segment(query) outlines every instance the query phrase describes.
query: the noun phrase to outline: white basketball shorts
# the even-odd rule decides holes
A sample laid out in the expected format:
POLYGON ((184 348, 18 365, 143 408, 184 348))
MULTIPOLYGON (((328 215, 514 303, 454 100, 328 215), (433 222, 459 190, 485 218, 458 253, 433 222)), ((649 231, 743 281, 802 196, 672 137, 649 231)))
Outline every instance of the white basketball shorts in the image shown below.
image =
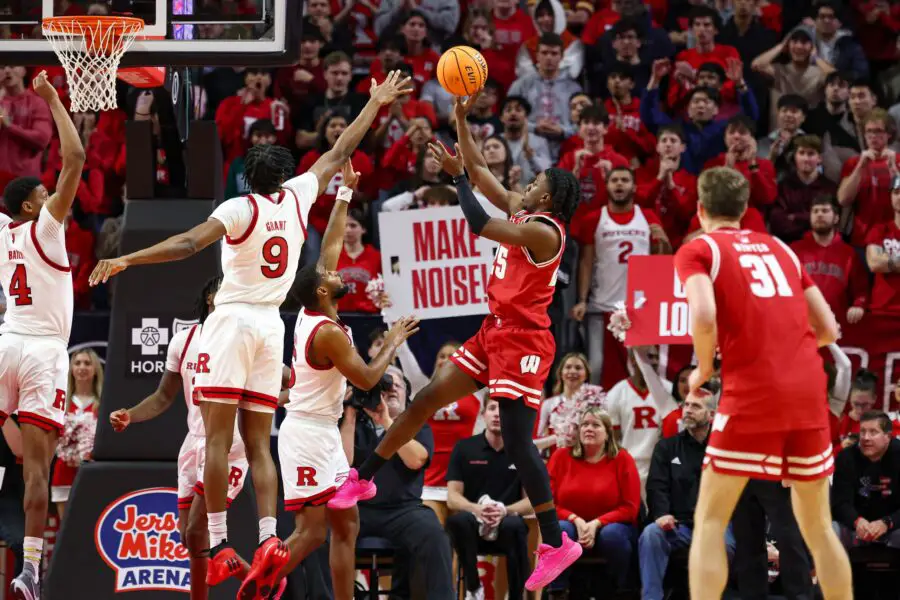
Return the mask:
MULTIPOLYGON (((177 466, 178 470, 178 509, 190 509, 194 495, 204 496, 203 476, 205 465, 205 436, 188 433, 180 449, 177 466)), ((228 457, 229 467, 227 497, 227 507, 238 496, 244 485, 249 467, 243 442, 240 437, 236 434, 228 457)))
POLYGON ((199 400, 227 404, 237 404, 239 408, 259 412, 275 413, 281 387, 284 341, 284 325, 276 306, 229 303, 217 307, 204 324, 199 342, 199 351, 195 376, 195 389, 199 400))
POLYGON ((278 450, 284 488, 285 510, 297 511, 306 506, 318 506, 328 502, 349 473, 349 465, 343 449, 337 424, 331 419, 289 412, 279 431, 278 450))
POLYGON ((34 336, 10 333, 0 336, 0 426, 11 413, 18 411, 19 425, 28 424, 61 434, 64 426, 69 358, 66 346, 60 339, 46 336, 34 336))

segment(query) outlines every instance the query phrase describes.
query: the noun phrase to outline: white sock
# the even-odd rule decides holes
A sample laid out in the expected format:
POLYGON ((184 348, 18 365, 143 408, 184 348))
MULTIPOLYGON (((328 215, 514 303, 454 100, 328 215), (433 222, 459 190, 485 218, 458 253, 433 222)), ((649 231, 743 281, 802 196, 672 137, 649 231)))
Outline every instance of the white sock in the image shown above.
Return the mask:
POLYGON ((214 548, 223 542, 227 540, 227 512, 208 513, 208 527, 210 539, 210 547, 214 548))
POLYGON ((261 544, 268 538, 276 536, 276 524, 277 522, 275 517, 264 517, 259 520, 259 543, 261 544))
POLYGON ((40 573, 40 564, 42 555, 43 543, 44 542, 43 538, 31 537, 25 537, 23 545, 24 562, 34 568, 35 577, 38 578, 40 573))

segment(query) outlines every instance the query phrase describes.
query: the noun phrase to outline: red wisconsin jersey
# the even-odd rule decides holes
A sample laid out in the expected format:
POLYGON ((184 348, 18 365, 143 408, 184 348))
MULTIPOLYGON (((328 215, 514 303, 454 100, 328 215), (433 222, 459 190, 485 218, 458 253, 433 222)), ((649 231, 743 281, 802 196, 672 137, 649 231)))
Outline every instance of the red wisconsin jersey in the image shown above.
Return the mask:
POLYGON ((480 399, 476 395, 471 394, 437 411, 428 421, 434 435, 434 452, 425 474, 425 486, 443 487, 447 485, 446 477, 451 454, 457 442, 461 440, 472 436, 481 406, 480 399))
POLYGON ((722 415, 741 415, 756 431, 746 433, 827 427, 826 377, 816 338, 810 326, 804 290, 814 285, 796 256, 783 242, 766 234, 746 230, 720 229, 699 237, 680 248, 675 257, 676 270, 682 282, 696 274, 709 275, 713 282, 717 312, 718 342, 722 357, 722 398, 718 413, 722 415))
POLYGON ((566 233, 564 224, 549 213, 527 213, 523 209, 508 219, 517 225, 533 219, 540 219, 556 227, 560 233, 561 241, 558 253, 551 259, 542 263, 536 263, 526 247, 501 244, 497 251, 488 288, 489 306, 492 315, 500 318, 504 325, 516 326, 524 328, 549 328, 551 321, 547 311, 554 294, 558 270, 565 245, 566 233))

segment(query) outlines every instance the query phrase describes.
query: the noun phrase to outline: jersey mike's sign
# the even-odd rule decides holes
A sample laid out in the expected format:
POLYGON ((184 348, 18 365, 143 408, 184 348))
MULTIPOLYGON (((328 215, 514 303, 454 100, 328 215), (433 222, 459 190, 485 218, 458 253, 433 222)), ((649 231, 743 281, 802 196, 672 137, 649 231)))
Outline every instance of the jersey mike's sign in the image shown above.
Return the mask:
POLYGON ((178 525, 177 503, 178 495, 175 488, 149 488, 131 492, 111 502, 101 514, 95 527, 95 543, 99 554, 116 575, 115 592, 122 592, 143 590, 172 591, 190 592, 189 551, 182 545, 178 525))
MULTIPOLYGON (((487 284, 495 266, 496 243, 472 234, 459 207, 443 207, 393 212, 383 212, 379 214, 382 266, 385 289, 394 306, 384 311, 388 319, 413 314, 423 319, 483 314, 488 313, 487 284)), ((492 215, 500 213, 492 207, 489 211, 492 215)))
POLYGON ((691 344, 690 327, 690 314, 684 287, 675 272, 673 256, 631 256, 628 263, 627 296, 626 302, 628 315, 632 324, 626 335, 625 345, 634 346, 665 344, 691 344))

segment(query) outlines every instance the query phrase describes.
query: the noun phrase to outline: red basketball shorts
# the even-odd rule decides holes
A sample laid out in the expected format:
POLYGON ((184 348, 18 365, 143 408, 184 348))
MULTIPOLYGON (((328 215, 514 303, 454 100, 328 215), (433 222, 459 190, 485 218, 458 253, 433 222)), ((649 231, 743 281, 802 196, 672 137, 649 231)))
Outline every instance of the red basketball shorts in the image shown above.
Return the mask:
POLYGON ((520 328, 505 325, 499 318, 489 315, 484 321, 478 332, 461 346, 450 358, 453 363, 472 378, 489 387, 490 397, 516 400, 523 397, 526 404, 536 409, 540 406, 544 384, 552 366, 556 350, 555 341, 549 330, 520 328))
POLYGON ((781 431, 749 432, 747 427, 737 427, 740 416, 719 413, 715 415, 703 465, 723 474, 748 477, 753 479, 811 481, 827 477, 833 473, 834 463, 830 430, 827 424, 820 427, 781 431))

